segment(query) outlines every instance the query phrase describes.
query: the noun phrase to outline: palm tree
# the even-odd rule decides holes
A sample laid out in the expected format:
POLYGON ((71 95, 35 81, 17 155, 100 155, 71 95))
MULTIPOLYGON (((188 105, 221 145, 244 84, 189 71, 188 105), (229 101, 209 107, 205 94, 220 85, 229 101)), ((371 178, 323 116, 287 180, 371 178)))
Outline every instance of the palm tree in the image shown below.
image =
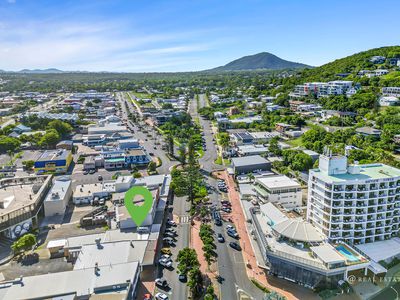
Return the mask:
POLYGON ((254 182, 255 177, 253 173, 249 173, 247 176, 247 178, 251 181, 249 182, 254 182))

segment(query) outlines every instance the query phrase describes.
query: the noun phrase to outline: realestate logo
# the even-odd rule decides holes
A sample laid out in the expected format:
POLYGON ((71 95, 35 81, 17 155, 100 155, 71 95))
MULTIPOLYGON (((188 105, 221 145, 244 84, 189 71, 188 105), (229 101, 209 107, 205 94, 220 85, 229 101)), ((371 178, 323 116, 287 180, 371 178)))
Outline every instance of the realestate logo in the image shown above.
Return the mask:
POLYGON ((151 209, 153 202, 153 197, 150 191, 146 187, 140 186, 134 186, 126 192, 124 200, 124 204, 132 219, 138 227, 142 225, 148 214, 151 209), (140 206, 134 204, 134 198, 139 195, 143 197, 144 201, 140 206))

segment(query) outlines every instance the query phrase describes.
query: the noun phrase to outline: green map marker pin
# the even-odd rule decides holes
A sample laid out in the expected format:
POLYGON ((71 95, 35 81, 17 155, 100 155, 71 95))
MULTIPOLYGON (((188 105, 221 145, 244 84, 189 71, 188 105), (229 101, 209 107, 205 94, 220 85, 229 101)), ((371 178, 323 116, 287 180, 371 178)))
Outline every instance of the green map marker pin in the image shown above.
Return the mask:
POLYGON ((148 213, 151 209, 153 202, 153 197, 150 191, 146 187, 140 186, 134 186, 126 192, 124 199, 124 204, 132 219, 137 226, 142 226, 141 225, 146 218, 148 213), (144 203, 140 202, 141 205, 135 205, 133 201, 138 194, 144 198, 144 203))

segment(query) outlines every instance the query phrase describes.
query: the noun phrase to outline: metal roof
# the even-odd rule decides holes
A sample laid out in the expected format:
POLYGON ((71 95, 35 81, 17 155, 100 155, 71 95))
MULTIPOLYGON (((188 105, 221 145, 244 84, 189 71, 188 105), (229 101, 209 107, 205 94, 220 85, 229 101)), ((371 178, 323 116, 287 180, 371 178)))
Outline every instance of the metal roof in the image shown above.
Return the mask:
POLYGON ((273 226, 273 229, 282 236, 286 237, 292 240, 304 242, 323 242, 324 238, 311 224, 301 219, 296 219, 290 218, 283 221, 273 226))

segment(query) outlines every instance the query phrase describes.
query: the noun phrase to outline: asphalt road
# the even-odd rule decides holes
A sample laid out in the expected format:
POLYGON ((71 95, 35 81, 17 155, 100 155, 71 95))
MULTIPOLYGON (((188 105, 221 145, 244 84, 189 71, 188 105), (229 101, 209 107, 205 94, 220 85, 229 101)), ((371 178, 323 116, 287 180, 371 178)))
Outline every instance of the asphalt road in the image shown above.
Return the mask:
MULTIPOLYGON (((166 269, 161 266, 158 266, 157 273, 159 277, 165 277, 170 286, 170 290, 165 290, 157 288, 157 291, 165 293, 169 296, 170 299, 187 299, 188 291, 186 283, 179 282, 176 267, 177 263, 175 261, 179 250, 189 246, 190 235, 190 220, 189 215, 190 203, 186 202, 186 198, 175 197, 172 204, 168 208, 169 219, 175 219, 179 225, 176 227, 177 235, 174 247, 171 247, 173 263, 173 269, 166 269)), ((163 137, 155 130, 150 126, 146 125, 142 121, 140 125, 142 129, 137 126, 140 124, 134 124, 128 121, 127 124, 134 133, 135 137, 140 140, 142 144, 148 153, 154 153, 154 157, 159 157, 162 161, 162 165, 157 169, 160 174, 165 174, 169 173, 172 166, 178 164, 178 161, 172 161, 167 157, 165 152, 161 148, 163 144, 163 137), (156 141, 161 145, 155 145, 156 141), (144 129, 148 133, 143 133, 144 129)), ((129 111, 131 113, 138 114, 137 109, 130 100, 125 98, 123 94, 118 93, 118 100, 120 101, 122 110, 121 119, 128 120, 129 111), (124 104, 122 104, 124 101, 128 103, 128 112, 124 104)))
POLYGON ((400 283, 397 283, 393 285, 384 289, 383 291, 374 297, 373 297, 368 300, 396 300, 400 299, 399 295, 400 297, 400 283), (397 291, 397 295, 396 293, 397 291))
POLYGON ((217 150, 213 140, 214 137, 211 128, 211 122, 202 118, 198 113, 198 109, 202 107, 206 106, 206 101, 205 97, 202 93, 199 97, 199 108, 196 99, 192 99, 189 104, 189 108, 188 110, 193 119, 198 118, 200 121, 200 123, 206 144, 206 149, 203 156, 199 160, 200 165, 203 170, 209 173, 222 167, 214 164, 214 162, 217 158, 217 150))
POLYGON ((138 123, 129 122, 128 117, 129 113, 138 114, 137 109, 130 100, 125 97, 122 93, 118 93, 117 96, 118 101, 121 103, 122 112, 121 117, 123 120, 127 120, 127 125, 131 130, 136 138, 139 139, 142 144, 142 146, 146 149, 147 153, 152 153, 155 155, 152 157, 158 157, 162 160, 162 165, 157 169, 160 174, 166 174, 170 172, 170 168, 179 163, 176 161, 172 161, 167 157, 165 153, 161 148, 164 143, 164 140, 161 134, 151 127, 143 122, 139 125, 144 129, 139 129, 138 123), (126 102, 128 106, 129 112, 127 111, 125 106, 122 102, 126 102), (147 131, 145 134, 143 130, 147 131))
MULTIPOLYGON (((263 293, 247 278, 246 266, 241 252, 233 250, 228 243, 235 240, 226 234, 226 225, 231 224, 228 220, 229 216, 221 212, 224 221, 222 226, 216 226, 213 222, 213 228, 216 234, 221 233, 225 239, 225 243, 220 243, 216 242, 217 248, 217 262, 219 275, 224 279, 219 288, 221 299, 238 299, 238 290, 242 290, 254 299, 262 299, 263 293)), ((212 204, 218 208, 221 206, 220 200, 228 199, 227 194, 218 192, 216 180, 210 176, 210 172, 224 168, 221 166, 215 165, 214 162, 217 157, 217 149, 213 141, 214 136, 211 129, 211 122, 200 117, 198 113, 199 108, 206 106, 206 101, 205 96, 200 94, 198 104, 195 98, 189 102, 189 112, 193 118, 199 118, 206 143, 207 150, 204 153, 203 157, 200 158, 199 162, 203 170, 207 184, 215 188, 209 196, 212 204)))
MULTIPOLYGON (((228 223, 227 218, 221 227, 214 226, 215 234, 221 233, 225 237, 226 243, 217 243, 217 261, 219 273, 225 280, 220 285, 220 289, 221 299, 238 299, 238 289, 242 290, 254 299, 262 299, 262 292, 251 283, 247 276, 245 263, 241 253, 229 247, 228 243, 234 239, 227 236, 225 228, 228 223)), ((172 299, 187 299, 188 291, 186 284, 179 281, 175 261, 179 250, 189 246, 190 236, 190 224, 189 213, 190 205, 185 198, 175 197, 174 201, 169 209, 169 219, 173 218, 178 221, 176 244, 171 249, 173 256, 173 268, 169 270, 159 266, 158 271, 158 276, 166 278, 170 286, 170 290, 158 290, 167 294, 172 299)), ((188 110, 193 118, 199 118, 206 144, 206 149, 203 156, 199 160, 205 179, 209 185, 216 187, 217 183, 210 175, 211 172, 223 168, 213 163, 217 157, 217 149, 213 141, 214 136, 211 130, 211 122, 201 118, 198 112, 198 108, 206 106, 206 100, 204 95, 199 95, 199 103, 194 99, 190 101, 188 110)), ((134 132, 135 137, 139 139, 143 144, 148 153, 153 152, 155 156, 160 157, 163 163, 161 167, 158 169, 159 173, 169 173, 171 166, 176 165, 178 161, 170 161, 161 148, 163 143, 162 138, 158 133, 149 126, 140 124, 149 133, 143 133, 143 129, 139 129, 137 124, 131 124, 128 121, 128 125, 134 132), (156 140, 162 144, 157 147, 155 144, 156 140)), ((121 104, 122 112, 121 116, 124 120, 128 120, 128 112, 122 102, 127 101, 130 112, 137 114, 137 110, 130 100, 125 98, 123 94, 119 93, 116 95, 121 104)), ((227 194, 221 194, 216 190, 209 195, 213 205, 220 206, 220 202, 222 198, 227 198, 227 194)))
POLYGON ((188 299, 188 289, 186 283, 178 281, 177 264, 176 260, 179 250, 189 246, 190 236, 190 219, 188 211, 190 208, 190 203, 186 201, 186 197, 174 197, 173 203, 169 212, 169 218, 174 220, 179 224, 175 227, 177 234, 175 245, 171 249, 172 253, 173 267, 170 269, 165 269, 160 266, 158 270, 158 277, 164 277, 169 284, 171 290, 163 290, 158 288, 157 287, 158 291, 166 293, 170 299, 188 299), (174 219, 172 215, 176 215, 174 219))

